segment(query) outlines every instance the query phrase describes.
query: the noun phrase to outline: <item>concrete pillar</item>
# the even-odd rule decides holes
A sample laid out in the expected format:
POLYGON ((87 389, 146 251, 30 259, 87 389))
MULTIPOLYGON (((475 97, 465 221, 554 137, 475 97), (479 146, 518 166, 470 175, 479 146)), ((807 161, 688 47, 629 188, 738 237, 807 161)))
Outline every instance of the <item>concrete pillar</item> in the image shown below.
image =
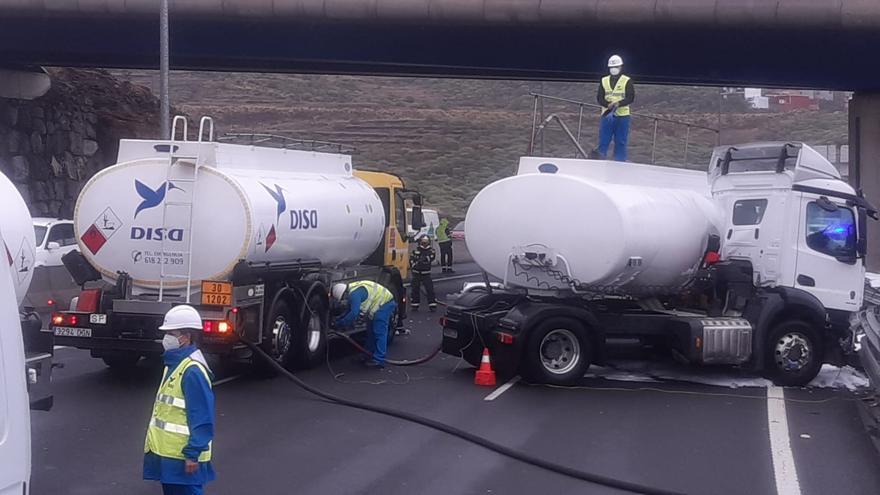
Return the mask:
MULTIPOLYGON (((849 105, 849 181, 854 188, 863 190, 866 199, 876 207, 880 207, 880 92, 861 92, 855 93, 849 105)), ((880 221, 868 220, 868 253, 866 261, 868 270, 874 272, 880 272, 880 221)))

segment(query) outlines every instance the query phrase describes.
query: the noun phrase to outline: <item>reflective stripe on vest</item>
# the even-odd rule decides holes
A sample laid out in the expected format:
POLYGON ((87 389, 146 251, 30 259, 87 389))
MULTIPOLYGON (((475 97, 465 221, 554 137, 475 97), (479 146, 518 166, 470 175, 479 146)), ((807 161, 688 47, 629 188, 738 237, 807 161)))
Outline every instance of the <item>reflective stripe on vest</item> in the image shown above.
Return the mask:
MULTIPOLYGON (((157 393, 151 418, 149 424, 145 441, 144 452, 151 452, 162 457, 184 460, 185 458, 182 452, 189 440, 190 431, 186 414, 186 402, 183 392, 183 378, 185 371, 191 367, 196 367, 210 384, 210 375, 203 364, 187 356, 169 376, 166 367, 162 376, 168 376, 160 385, 157 393)), ((210 461, 212 456, 212 441, 206 450, 199 455, 198 462, 204 462, 210 461)))
POLYGON ((373 317, 380 307, 394 299, 393 294, 386 288, 380 284, 370 281, 357 281, 349 284, 349 291, 353 291, 362 287, 366 289, 368 295, 366 300, 361 304, 360 313, 369 317, 373 317))
MULTIPOLYGON (((613 89, 611 86, 611 76, 604 76, 601 81, 605 94, 605 101, 609 104, 623 100, 626 94, 626 86, 630 79, 628 76, 621 74, 613 89)), ((630 109, 628 105, 618 107, 615 112, 615 116, 630 116, 630 109)), ((607 110, 607 105, 604 110, 607 110)))

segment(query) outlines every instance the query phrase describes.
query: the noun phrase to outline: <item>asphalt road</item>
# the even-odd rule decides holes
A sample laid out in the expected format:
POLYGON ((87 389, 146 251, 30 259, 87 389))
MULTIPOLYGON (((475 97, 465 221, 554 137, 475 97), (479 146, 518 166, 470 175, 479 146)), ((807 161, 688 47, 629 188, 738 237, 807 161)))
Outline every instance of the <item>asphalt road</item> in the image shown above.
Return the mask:
MULTIPOLYGON (((826 389, 729 388, 676 382, 652 383, 584 378, 578 387, 564 389, 516 383, 490 401, 484 400, 495 389, 473 386, 473 370, 457 358, 443 355, 423 366, 375 371, 360 369, 343 342, 336 342, 327 366, 299 373, 309 384, 348 398, 401 409, 454 425, 512 447, 576 468, 690 494, 880 494, 880 463, 859 419, 855 397, 847 391, 826 389), (784 400, 767 398, 779 393, 784 400)), ((504 457, 445 434, 399 420, 323 402, 281 379, 256 379, 231 370, 218 370, 218 379, 231 378, 216 385, 217 412, 215 464, 219 479, 206 490, 211 494, 446 494, 622 493, 548 472, 504 457)), ((160 494, 159 485, 141 480, 143 436, 160 370, 144 365, 129 376, 116 376, 82 350, 58 349, 55 359, 66 366, 55 371, 55 407, 51 412, 33 412, 33 494, 160 494)), ((399 337, 390 351, 392 358, 411 358, 427 354, 440 340, 439 313, 412 314, 412 335, 399 337)), ((459 289, 463 279, 438 283, 441 295, 459 289)), ((472 266, 459 266, 457 275, 473 273, 472 266)))

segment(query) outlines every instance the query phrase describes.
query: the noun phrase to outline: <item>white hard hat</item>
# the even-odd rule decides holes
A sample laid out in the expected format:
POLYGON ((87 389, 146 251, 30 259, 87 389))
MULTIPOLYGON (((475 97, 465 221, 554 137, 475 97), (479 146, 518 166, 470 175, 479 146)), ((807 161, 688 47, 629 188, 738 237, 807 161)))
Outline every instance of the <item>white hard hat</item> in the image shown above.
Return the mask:
POLYGON ((338 301, 341 301, 348 287, 346 283, 337 283, 332 286, 331 290, 331 294, 332 298, 338 301))
POLYGON ((623 66, 623 60, 620 56, 615 54, 610 57, 608 61, 608 67, 610 68, 623 66))
POLYGON ((165 315, 163 325, 159 327, 159 330, 166 331, 172 330, 191 329, 202 330, 202 320, 197 310, 188 305, 179 305, 170 309, 165 315))

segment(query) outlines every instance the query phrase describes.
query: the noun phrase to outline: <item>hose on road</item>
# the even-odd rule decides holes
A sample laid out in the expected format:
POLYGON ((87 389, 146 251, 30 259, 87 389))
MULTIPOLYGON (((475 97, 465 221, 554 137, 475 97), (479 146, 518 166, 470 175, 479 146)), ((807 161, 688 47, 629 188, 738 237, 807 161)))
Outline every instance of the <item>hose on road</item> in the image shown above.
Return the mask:
POLYGON ((515 450, 461 429, 418 415, 381 406, 373 405, 351 400, 325 392, 308 384, 286 369, 256 345, 250 342, 242 340, 254 353, 264 359, 277 371, 302 389, 327 401, 353 408, 373 412, 415 423, 448 434, 524 463, 559 474, 591 483, 616 489, 648 495, 683 495, 679 492, 656 488, 583 471, 559 464, 515 450))
MULTIPOLYGON (((385 362, 395 366, 410 366, 423 364, 435 358, 441 352, 441 346, 437 346, 433 351, 423 357, 412 360, 402 360, 386 359, 385 362)), ((371 353, 354 339, 350 336, 344 333, 333 331, 329 331, 328 335, 339 337, 345 340, 360 352, 369 356, 371 353)))

